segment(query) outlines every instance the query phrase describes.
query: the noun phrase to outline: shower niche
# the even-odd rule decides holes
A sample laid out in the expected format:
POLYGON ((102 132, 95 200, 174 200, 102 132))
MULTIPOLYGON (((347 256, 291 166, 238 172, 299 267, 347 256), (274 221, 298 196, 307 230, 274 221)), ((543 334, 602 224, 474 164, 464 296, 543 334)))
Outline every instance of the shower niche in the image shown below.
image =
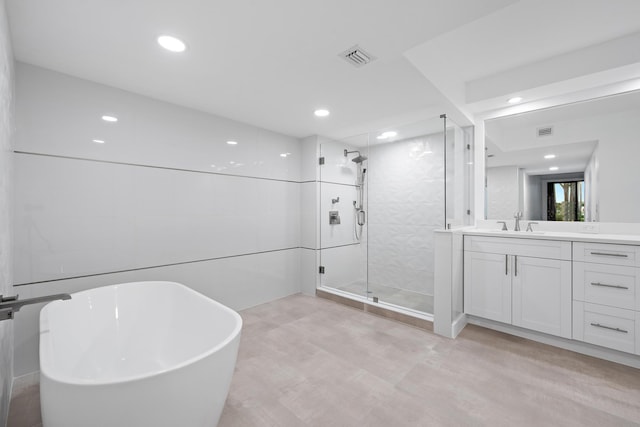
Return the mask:
POLYGON ((429 319, 433 315, 434 265, 434 230, 469 223, 470 196, 467 188, 471 174, 471 133, 442 118, 436 118, 409 125, 365 134, 339 140, 322 140, 319 144, 319 217, 319 289, 345 297, 382 305, 390 309, 429 319), (330 215, 337 215, 340 220, 336 223, 330 215))

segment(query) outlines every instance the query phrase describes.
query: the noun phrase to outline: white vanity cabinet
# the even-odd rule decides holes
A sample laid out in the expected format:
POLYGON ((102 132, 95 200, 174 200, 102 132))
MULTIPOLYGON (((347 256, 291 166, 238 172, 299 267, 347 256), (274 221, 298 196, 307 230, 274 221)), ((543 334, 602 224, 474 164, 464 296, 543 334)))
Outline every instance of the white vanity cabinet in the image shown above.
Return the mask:
POLYGON ((571 242, 565 241, 494 237, 466 235, 464 239, 464 302, 465 312, 472 315, 566 338, 572 338, 571 242))
POLYGON ((640 354, 640 246, 584 242, 573 242, 573 339, 629 353, 640 354))
POLYGON ((512 285, 512 324, 517 326, 571 339, 572 329, 571 302, 572 298, 571 287, 571 261, 565 260, 525 257, 514 257, 514 273, 512 285))
POLYGON ((464 305, 466 313, 505 323, 511 323, 512 315, 512 292, 510 259, 507 254, 500 254, 465 251, 464 256, 464 305))

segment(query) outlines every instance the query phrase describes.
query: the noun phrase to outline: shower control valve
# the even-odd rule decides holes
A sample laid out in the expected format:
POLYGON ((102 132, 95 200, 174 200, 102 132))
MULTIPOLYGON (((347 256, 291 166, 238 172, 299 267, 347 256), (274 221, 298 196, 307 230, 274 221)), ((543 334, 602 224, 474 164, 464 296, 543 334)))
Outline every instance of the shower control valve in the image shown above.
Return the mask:
POLYGON ((341 223, 339 213, 339 211, 329 211, 329 224, 332 225, 337 225, 341 223))

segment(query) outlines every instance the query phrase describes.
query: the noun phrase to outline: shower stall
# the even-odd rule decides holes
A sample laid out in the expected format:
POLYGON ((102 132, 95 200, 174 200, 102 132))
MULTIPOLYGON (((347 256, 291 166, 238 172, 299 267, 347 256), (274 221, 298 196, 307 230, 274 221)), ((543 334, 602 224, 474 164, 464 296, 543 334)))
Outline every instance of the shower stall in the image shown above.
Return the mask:
POLYGON ((319 289, 345 297, 374 304, 396 311, 431 320, 434 306, 434 231, 469 224, 471 219, 472 136, 471 128, 461 128, 443 115, 430 120, 386 129, 339 140, 323 140, 319 145, 320 158, 319 167, 319 289))

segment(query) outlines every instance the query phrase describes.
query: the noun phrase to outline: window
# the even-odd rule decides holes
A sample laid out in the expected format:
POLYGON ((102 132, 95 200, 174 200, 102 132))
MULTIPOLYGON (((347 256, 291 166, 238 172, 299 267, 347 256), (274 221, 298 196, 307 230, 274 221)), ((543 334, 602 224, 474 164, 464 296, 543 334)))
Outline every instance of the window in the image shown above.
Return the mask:
POLYGON ((547 221, 584 221, 584 212, 585 188, 584 181, 574 181, 572 182, 549 182, 547 185, 547 221))

